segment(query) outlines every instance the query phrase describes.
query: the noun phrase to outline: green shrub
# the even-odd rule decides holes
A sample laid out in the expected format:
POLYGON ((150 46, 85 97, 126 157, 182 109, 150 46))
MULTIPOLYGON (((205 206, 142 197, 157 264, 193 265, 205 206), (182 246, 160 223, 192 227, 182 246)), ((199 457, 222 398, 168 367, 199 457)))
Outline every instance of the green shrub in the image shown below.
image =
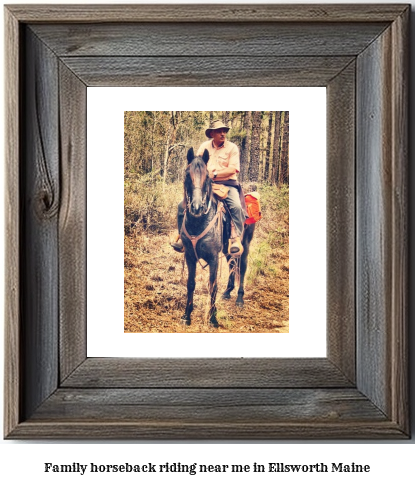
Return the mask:
POLYGON ((145 230, 154 233, 163 233, 170 232, 176 225, 177 206, 181 199, 183 194, 182 183, 164 184, 161 177, 152 173, 148 174, 126 179, 124 185, 124 228, 127 235, 136 230, 140 231, 145 230))
POLYGON ((250 248, 248 272, 247 277, 248 282, 253 283, 261 276, 270 276, 274 278, 278 277, 280 272, 279 251, 285 248, 288 250, 289 240, 289 188, 285 185, 278 187, 266 184, 258 185, 258 191, 260 195, 261 209, 263 218, 257 223, 253 241, 250 248))
POLYGON ((267 240, 265 240, 256 245, 251 246, 248 258, 249 262, 247 278, 248 283, 254 283, 259 276, 277 276, 278 270, 275 265, 275 261, 272 252, 272 248, 267 240))

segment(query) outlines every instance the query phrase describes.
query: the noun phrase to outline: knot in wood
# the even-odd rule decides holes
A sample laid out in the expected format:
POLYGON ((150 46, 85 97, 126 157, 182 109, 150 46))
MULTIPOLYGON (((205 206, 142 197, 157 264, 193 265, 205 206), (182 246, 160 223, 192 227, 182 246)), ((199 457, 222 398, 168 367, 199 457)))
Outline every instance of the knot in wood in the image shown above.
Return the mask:
POLYGON ((58 208, 55 197, 53 192, 43 187, 38 193, 36 200, 35 208, 38 216, 43 219, 47 219, 51 218, 57 214, 58 208))

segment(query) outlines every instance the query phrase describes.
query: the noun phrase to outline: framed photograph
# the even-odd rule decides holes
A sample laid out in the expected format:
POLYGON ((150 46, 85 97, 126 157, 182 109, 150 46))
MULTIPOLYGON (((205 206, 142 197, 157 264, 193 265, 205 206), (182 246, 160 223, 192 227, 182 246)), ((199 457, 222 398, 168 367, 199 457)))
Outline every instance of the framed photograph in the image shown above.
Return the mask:
MULTIPOLYGON (((407 271, 408 29, 410 6, 385 3, 381 5, 109 5, 97 7, 93 5, 14 5, 6 7, 6 171, 7 293, 5 393, 5 438, 10 439, 320 439, 405 439, 409 437, 407 322, 407 271), (220 87, 261 91, 285 87, 325 87, 326 141, 325 173, 320 171, 325 189, 325 229, 310 227, 306 239, 325 236, 325 311, 320 317, 306 306, 308 292, 304 291, 305 325, 310 329, 324 321, 326 353, 318 357, 287 357, 258 352, 253 355, 170 355, 168 342, 164 354, 129 354, 125 357, 91 355, 88 344, 91 283, 110 278, 87 271, 90 232, 90 140, 86 125, 92 115, 86 110, 92 89, 107 87, 156 89, 220 87)), ((110 315, 112 304, 101 299, 101 309, 110 315)), ((123 336, 123 316, 112 324, 123 336)), ((103 137, 101 144, 111 150, 112 142, 103 137)), ((313 206, 309 198, 297 205, 313 206)), ((207 334, 233 338, 235 334, 207 334)), ((179 337, 184 334, 151 334, 179 337)))
MULTIPOLYGON (((90 278, 87 283, 87 355, 93 357, 320 357, 326 354, 325 308, 326 304, 326 182, 324 177, 326 170, 326 87, 262 87, 260 91, 254 87, 88 87, 87 106, 87 195, 87 274, 90 278), (246 191, 252 184, 257 187, 256 193, 247 194, 248 205, 259 200, 261 216, 250 237, 244 285, 243 308, 238 305, 241 260, 231 261, 237 284, 227 300, 223 298, 229 279, 228 263, 221 252, 218 257, 216 310, 217 326, 209 325, 208 314, 211 306, 208 289, 210 274, 202 257, 196 268, 196 288, 190 325, 183 320, 187 291, 187 270, 184 253, 176 253, 170 245, 176 237, 178 204, 183 197, 183 183, 189 149, 206 144, 209 119, 223 118, 229 126, 225 141, 238 153, 240 170, 236 177, 246 191), (246 108, 260 108, 264 111, 194 111, 195 107, 240 109, 242 99, 246 108), (254 119, 259 137, 250 142, 254 119), (319 318, 311 329, 307 324, 310 314, 319 318), (302 201, 314 202, 305 207, 302 201), (121 334, 123 322, 126 334, 121 334), (306 238, 313 231, 313 239, 306 238)), ((195 224, 216 214, 219 202, 214 203, 210 212, 195 218, 195 224)), ((224 228, 220 225, 213 234, 218 236, 224 228)))
MULTIPOLYGON (((289 333, 289 223, 290 219, 289 196, 289 110, 271 110, 271 102, 265 100, 274 91, 274 107, 290 89, 272 90, 238 87, 172 87, 174 88, 128 90, 143 110, 128 110, 124 112, 124 196, 120 192, 119 201, 124 203, 124 329, 128 333, 141 333, 139 343, 151 333, 233 334, 256 333, 289 333), (254 100, 255 94, 259 95, 256 108, 268 106, 268 110, 165 110, 170 99, 174 105, 185 99, 187 108, 194 108, 202 100, 212 100, 217 107, 235 107, 239 100, 254 100), (148 105, 143 103, 144 94, 148 95, 148 105)), ((198 356, 207 350, 206 344, 201 343, 198 356)), ((187 345, 180 351, 174 348, 179 355, 192 348, 187 345)), ((96 209, 91 212, 92 219, 98 212, 98 196, 96 209)), ((119 98, 114 92, 111 97, 119 104, 119 98)), ((179 342, 185 343, 190 337, 180 337, 179 342)), ((109 177, 109 190, 115 182, 109 177)), ((99 299, 96 309, 102 309, 99 299)))

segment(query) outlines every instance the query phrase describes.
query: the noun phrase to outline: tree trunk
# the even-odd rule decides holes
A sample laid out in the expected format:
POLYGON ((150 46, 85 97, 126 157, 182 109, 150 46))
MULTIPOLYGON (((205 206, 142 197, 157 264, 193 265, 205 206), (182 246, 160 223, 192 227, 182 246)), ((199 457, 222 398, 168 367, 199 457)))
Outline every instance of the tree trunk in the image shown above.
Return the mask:
POLYGON ((241 155, 240 181, 243 182, 246 180, 248 172, 249 161, 249 157, 251 141, 251 131, 252 123, 251 111, 246 111, 244 119, 244 129, 245 135, 242 141, 241 155))
POLYGON ((165 148, 163 162, 163 185, 165 184, 166 180, 167 171, 167 167, 169 155, 169 149, 171 137, 172 129, 173 128, 169 125, 167 133, 167 138, 165 144, 165 148))
POLYGON ((164 158, 163 171, 163 184, 167 183, 166 182, 167 174, 172 151, 171 150, 175 143, 179 120, 180 112, 172 111, 170 121, 167 138, 164 158))
POLYGON ((273 156, 272 161, 272 165, 271 184, 277 184, 279 179, 280 153, 280 143, 281 121, 281 116, 282 112, 276 110, 275 114, 274 137, 273 156))
POLYGON ((152 121, 153 121, 152 125, 151 140, 151 171, 154 175, 155 168, 154 167, 154 137, 156 129, 156 123, 157 121, 156 116, 157 115, 153 114, 152 121))
POLYGON ((209 124, 211 125, 214 119, 214 113, 215 112, 211 111, 209 113, 209 124))
POLYGON ((269 172, 270 160, 271 151, 272 129, 273 117, 273 113, 271 110, 269 113, 269 122, 268 129, 267 146, 266 151, 265 162, 263 178, 264 181, 267 181, 269 176, 269 172))
POLYGON ((259 173, 260 153, 260 144, 261 122, 261 111, 254 111, 252 117, 252 127, 251 150, 251 157, 249 169, 249 180, 252 182, 257 182, 259 173))
POLYGON ((287 110, 284 114, 284 123, 282 131, 281 154, 281 169, 280 174, 279 181, 284 184, 288 184, 289 180, 289 113, 287 110))
POLYGON ((228 125, 230 113, 229 111, 225 111, 224 113, 223 111, 223 121, 225 125, 228 125))

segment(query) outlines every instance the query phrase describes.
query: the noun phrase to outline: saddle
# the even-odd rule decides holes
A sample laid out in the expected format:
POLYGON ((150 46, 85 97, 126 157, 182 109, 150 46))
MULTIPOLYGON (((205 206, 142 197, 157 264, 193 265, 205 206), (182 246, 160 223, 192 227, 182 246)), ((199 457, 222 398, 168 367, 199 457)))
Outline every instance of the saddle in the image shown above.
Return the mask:
MULTIPOLYGON (((257 191, 253 191, 244 195, 245 203, 248 216, 244 223, 248 225, 254 223, 255 223, 262 219, 262 214, 260 204, 260 196, 257 191)), ((213 192, 219 200, 223 200, 227 198, 229 190, 229 186, 223 185, 224 184, 212 183, 212 190, 213 192)))

